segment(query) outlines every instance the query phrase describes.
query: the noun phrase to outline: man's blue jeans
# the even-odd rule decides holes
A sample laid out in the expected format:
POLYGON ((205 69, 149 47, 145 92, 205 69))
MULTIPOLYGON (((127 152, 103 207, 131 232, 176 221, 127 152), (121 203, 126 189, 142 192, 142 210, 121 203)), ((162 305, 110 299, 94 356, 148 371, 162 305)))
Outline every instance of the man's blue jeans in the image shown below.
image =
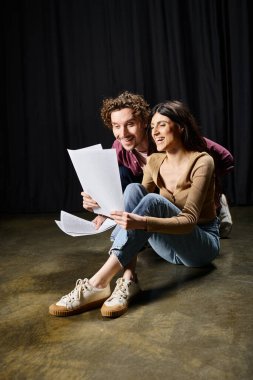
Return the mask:
MULTIPOLYGON (((118 226, 113 231, 111 237, 113 244, 110 250, 110 254, 114 253, 123 267, 130 263, 147 241, 157 254, 167 261, 174 264, 182 264, 192 267, 200 267, 209 264, 219 253, 220 244, 218 223, 218 219, 216 218, 207 224, 195 226, 192 232, 185 234, 169 234, 149 232, 142 230, 125 230, 118 226)), ((178 215, 181 211, 175 205, 165 198, 157 194, 147 192, 143 186, 136 183, 127 186, 124 195, 125 211, 134 213, 143 216, 152 216, 162 218, 170 217, 178 215)))

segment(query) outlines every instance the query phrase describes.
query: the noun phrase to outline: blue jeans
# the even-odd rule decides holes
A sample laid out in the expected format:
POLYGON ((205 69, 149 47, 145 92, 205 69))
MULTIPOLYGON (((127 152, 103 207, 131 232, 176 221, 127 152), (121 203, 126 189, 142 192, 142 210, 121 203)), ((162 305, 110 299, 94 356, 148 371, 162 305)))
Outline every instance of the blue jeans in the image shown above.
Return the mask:
MULTIPOLYGON (((174 264, 183 264, 190 267, 200 267, 209 264, 219 253, 220 244, 218 222, 216 217, 213 221, 203 225, 196 225, 190 233, 184 234, 168 234, 144 231, 145 230, 125 230, 118 226, 113 231, 111 237, 113 244, 109 253, 113 253, 116 256, 123 267, 127 266, 138 253, 147 241, 156 253, 161 257, 167 261, 174 264)), ((136 183, 127 186, 124 195, 125 211, 134 213, 143 216, 152 216, 162 218, 170 217, 178 215, 181 211, 175 205, 165 198, 157 194, 147 192, 143 186, 136 183)))

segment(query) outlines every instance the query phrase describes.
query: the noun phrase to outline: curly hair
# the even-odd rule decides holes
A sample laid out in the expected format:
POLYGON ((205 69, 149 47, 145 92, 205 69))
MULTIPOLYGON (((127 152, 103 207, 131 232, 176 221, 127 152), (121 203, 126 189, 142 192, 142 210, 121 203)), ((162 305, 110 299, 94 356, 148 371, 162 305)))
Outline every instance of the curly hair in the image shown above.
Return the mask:
POLYGON ((150 112, 149 104, 147 103, 141 95, 135 94, 125 91, 119 95, 115 98, 110 98, 104 99, 100 113, 103 121, 106 126, 110 129, 112 129, 111 118, 111 113, 114 111, 120 110, 124 108, 129 108, 133 110, 133 116, 137 119, 141 121, 142 123, 147 124, 149 120, 150 112))

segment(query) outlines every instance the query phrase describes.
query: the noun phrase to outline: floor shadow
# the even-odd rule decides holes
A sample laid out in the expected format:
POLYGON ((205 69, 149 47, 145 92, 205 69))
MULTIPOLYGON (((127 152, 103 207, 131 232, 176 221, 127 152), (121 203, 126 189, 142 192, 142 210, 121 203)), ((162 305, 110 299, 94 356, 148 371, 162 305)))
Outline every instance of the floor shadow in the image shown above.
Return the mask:
POLYGON ((167 296, 175 291, 177 291, 184 286, 189 282, 197 281, 204 277, 208 275, 215 270, 216 270, 216 266, 212 264, 208 264, 210 265, 200 268, 189 268, 181 266, 180 265, 180 269, 176 268, 174 272, 170 277, 169 281, 160 286, 152 288, 142 290, 142 292, 133 300, 132 304, 140 305, 144 305, 148 303, 156 301, 163 298, 167 296))

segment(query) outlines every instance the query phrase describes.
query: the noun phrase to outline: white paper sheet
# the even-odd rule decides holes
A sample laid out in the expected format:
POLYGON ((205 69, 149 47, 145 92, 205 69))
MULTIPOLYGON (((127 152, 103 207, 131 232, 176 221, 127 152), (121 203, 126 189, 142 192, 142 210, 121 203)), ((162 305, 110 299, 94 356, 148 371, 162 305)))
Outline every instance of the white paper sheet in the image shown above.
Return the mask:
POLYGON ((78 153, 82 152, 94 150, 101 150, 103 149, 101 144, 97 144, 83 148, 74 150, 71 150, 69 151, 80 152, 78 153))
MULTIPOLYGON (((83 152, 101 150, 103 149, 101 144, 97 144, 83 148, 74 150, 67 149, 67 150, 69 154, 73 165, 76 171, 76 169, 72 159, 73 156, 75 161, 76 161, 76 158, 74 158, 78 156, 82 156, 82 154, 83 152)), ((82 187, 83 187, 83 191, 87 192, 86 188, 85 188, 84 184, 81 183, 82 187)), ((81 182, 79 175, 80 174, 76 172, 78 177, 80 182, 81 182)))
POLYGON ((74 237, 79 236, 81 236, 97 234, 101 233, 115 226, 116 223, 112 220, 108 218, 106 219, 99 229, 96 230, 95 227, 94 223, 91 222, 61 210, 61 214, 60 221, 55 220, 56 223, 61 230, 67 234, 74 237))
POLYGON ((124 210, 123 197, 116 153, 116 149, 102 149, 98 148, 94 149, 94 146, 92 147, 76 150, 68 150, 72 162, 84 191, 90 195, 100 206, 100 208, 94 209, 94 213, 110 216, 110 212, 114 210, 124 210))

